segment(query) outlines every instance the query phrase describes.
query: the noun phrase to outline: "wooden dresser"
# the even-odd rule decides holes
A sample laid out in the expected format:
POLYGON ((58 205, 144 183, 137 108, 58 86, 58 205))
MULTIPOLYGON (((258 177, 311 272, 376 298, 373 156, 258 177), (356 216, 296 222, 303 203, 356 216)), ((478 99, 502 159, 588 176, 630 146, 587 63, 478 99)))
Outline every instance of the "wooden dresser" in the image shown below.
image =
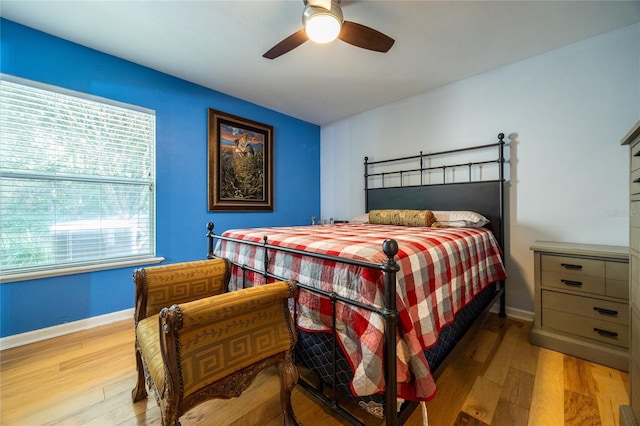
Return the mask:
POLYGON ((622 140, 621 144, 630 146, 630 203, 629 207, 630 237, 630 316, 631 320, 630 345, 630 364, 629 368, 630 380, 630 405, 620 407, 620 424, 623 426, 640 425, 640 120, 622 140))
POLYGON ((627 247, 538 241, 530 248, 534 251, 535 305, 535 319, 531 334, 531 343, 625 371, 629 368, 628 350, 629 346, 629 309, 628 304, 629 284, 629 256, 627 247))

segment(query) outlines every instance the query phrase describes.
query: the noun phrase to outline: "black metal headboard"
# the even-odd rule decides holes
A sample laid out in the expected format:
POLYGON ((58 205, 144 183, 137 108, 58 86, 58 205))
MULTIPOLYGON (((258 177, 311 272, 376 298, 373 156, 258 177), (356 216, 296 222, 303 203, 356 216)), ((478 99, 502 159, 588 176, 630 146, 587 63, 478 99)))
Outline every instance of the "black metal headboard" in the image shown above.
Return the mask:
POLYGON ((441 210, 468 210, 483 214, 490 222, 486 227, 492 230, 500 245, 504 248, 504 133, 499 133, 497 143, 447 151, 419 155, 371 162, 365 156, 365 207, 367 212, 376 209, 418 209, 441 210), (494 179, 482 180, 482 174, 475 171, 491 164, 497 165, 498 171, 494 179), (461 169, 468 175, 468 180, 461 182, 448 182, 447 175, 461 169), (468 155, 473 159, 433 165, 434 157, 443 158, 452 157, 457 160, 468 155), (424 177, 436 172, 440 177, 436 184, 424 177), (485 160, 486 154, 477 155, 478 151, 488 151, 490 156, 496 151, 496 156, 485 160), (419 167, 407 168, 406 163, 419 162, 419 167), (403 185, 411 174, 416 181, 403 185), (372 173, 374 167, 383 168, 384 171, 372 173), (480 180, 473 180, 473 174, 480 175, 480 180), (393 168, 394 164, 401 165, 402 169, 393 168), (377 181, 377 187, 371 187, 373 181, 377 181), (390 181, 393 186, 387 186, 390 181))

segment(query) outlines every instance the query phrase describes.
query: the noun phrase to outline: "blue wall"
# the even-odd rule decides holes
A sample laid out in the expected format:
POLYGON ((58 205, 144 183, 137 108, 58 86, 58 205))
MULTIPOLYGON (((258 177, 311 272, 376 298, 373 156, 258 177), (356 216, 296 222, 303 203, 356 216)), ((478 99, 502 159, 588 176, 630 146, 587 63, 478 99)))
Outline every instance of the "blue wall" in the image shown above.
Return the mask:
MULTIPOLYGON (((206 253, 205 223, 214 221, 216 233, 232 228, 308 224, 312 215, 320 216, 320 127, 241 100, 66 41, 3 19, 0 23, 1 43, 0 72, 145 107, 156 111, 157 139, 156 159, 157 173, 157 255, 165 257, 167 263, 205 258, 206 253), (213 108, 274 126, 274 212, 207 212, 207 108, 213 108)), ((118 311, 133 307, 134 289, 131 278, 134 267, 27 281, 0 284, 0 333, 2 337, 118 311)))

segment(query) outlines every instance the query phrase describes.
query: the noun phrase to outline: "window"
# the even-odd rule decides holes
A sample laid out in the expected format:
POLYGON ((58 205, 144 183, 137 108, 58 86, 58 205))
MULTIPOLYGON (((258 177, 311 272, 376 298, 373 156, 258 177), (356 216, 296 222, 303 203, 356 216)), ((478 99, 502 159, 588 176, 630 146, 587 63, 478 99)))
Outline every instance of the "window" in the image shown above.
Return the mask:
POLYGON ((0 269, 4 278, 36 271, 67 270, 80 267, 99 269, 132 261, 140 263, 155 256, 155 152, 155 112, 145 109, 3 75, 0 81, 0 269))

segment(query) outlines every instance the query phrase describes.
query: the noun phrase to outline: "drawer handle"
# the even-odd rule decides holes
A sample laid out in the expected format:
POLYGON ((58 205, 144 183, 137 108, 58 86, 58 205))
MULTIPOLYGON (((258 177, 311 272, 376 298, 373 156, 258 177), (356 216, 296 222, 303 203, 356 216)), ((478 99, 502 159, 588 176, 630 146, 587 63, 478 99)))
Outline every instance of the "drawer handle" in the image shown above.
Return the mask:
POLYGON ((579 287, 582 286, 582 282, 576 281, 571 280, 561 279, 561 282, 566 285, 575 287, 579 287))
POLYGON ((570 264, 565 263, 561 263, 561 266, 567 269, 576 270, 580 270, 582 269, 582 265, 570 264))
POLYGON ((618 333, 605 330, 597 328, 594 328, 592 329, 600 335, 606 337, 611 337, 613 338, 618 336, 618 333))
POLYGON ((632 155, 635 157, 640 157, 640 150, 638 151, 637 151, 632 155))
POLYGON ((633 183, 640 183, 640 178, 637 178, 633 180, 633 183))
POLYGON ((606 308, 594 307, 593 309, 599 313, 599 314, 612 316, 616 316, 618 315, 618 311, 607 309, 606 308))

